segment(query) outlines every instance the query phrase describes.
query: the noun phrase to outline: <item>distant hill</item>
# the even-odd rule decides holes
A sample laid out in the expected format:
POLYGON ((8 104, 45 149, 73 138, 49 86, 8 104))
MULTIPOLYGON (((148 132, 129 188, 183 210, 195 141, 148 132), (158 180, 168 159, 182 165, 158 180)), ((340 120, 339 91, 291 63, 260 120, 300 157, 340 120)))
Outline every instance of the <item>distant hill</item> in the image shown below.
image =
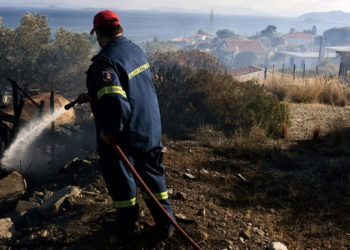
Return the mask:
POLYGON ((331 11, 327 12, 312 12, 302 15, 298 17, 305 20, 306 19, 311 20, 309 19, 324 20, 331 21, 341 23, 346 23, 350 21, 350 13, 348 13, 341 11, 331 11))

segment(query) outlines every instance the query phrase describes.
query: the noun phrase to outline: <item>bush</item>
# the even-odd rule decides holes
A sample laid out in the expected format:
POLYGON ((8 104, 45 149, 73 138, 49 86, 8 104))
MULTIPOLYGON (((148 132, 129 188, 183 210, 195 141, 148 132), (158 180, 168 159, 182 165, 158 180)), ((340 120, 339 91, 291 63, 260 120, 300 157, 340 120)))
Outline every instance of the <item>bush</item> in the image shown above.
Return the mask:
POLYGON ((205 69, 193 70, 188 67, 181 67, 177 65, 173 65, 168 67, 166 65, 153 72, 154 79, 159 101, 164 132, 170 137, 175 138, 185 138, 198 129, 206 125, 213 125, 216 129, 224 131, 226 135, 233 135, 237 130, 248 131, 254 126, 258 126, 264 129, 268 135, 276 135, 280 130, 280 126, 288 117, 286 106, 282 105, 275 96, 266 92, 263 87, 257 85, 253 82, 247 82, 241 83, 235 80, 229 75, 219 71, 215 72, 211 72, 205 69))
POLYGON ((187 67, 193 71, 199 70, 201 69, 205 69, 211 72, 215 72, 219 70, 219 64, 216 58, 212 56, 207 53, 202 52, 199 50, 192 50, 188 51, 180 50, 175 52, 159 53, 154 53, 149 56, 149 60, 152 67, 152 72, 158 72, 159 70, 164 71, 164 70, 168 71, 171 67, 175 66, 180 67, 187 67))

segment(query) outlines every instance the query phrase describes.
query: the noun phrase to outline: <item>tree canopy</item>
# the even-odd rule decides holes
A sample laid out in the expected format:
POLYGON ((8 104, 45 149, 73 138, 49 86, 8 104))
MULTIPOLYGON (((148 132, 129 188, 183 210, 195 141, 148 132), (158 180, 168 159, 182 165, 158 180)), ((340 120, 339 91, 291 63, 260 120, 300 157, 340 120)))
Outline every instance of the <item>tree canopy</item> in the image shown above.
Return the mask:
POLYGON ((270 37, 276 34, 277 32, 277 27, 274 25, 268 25, 266 29, 265 29, 260 32, 261 36, 263 36, 270 37))
POLYGON ((0 22, 0 82, 6 82, 6 77, 10 76, 27 87, 38 87, 44 91, 54 88, 68 93, 73 89, 83 88, 85 84, 85 72, 89 64, 92 53, 92 45, 85 35, 80 33, 74 33, 61 28, 57 30, 54 39, 52 39, 47 17, 36 13, 27 13, 22 16, 20 25, 14 29, 9 28, 4 24, 0 22))
POLYGON ((302 32, 315 35, 317 34, 317 28, 315 25, 311 28, 313 29, 305 30, 302 32))
POLYGON ((277 27, 274 25, 268 25, 265 29, 260 32, 260 35, 259 39, 263 39, 260 37, 267 38, 268 40, 268 44, 267 42, 268 47, 275 47, 279 45, 283 45, 284 44, 284 40, 281 34, 277 32, 277 27))
POLYGON ((323 43, 324 41, 324 45, 332 45, 336 46, 338 45, 349 44, 350 42, 350 27, 345 27, 341 28, 333 28, 325 31, 323 35, 324 38, 323 43))
POLYGON ((236 34, 232 31, 228 29, 220 29, 222 30, 218 30, 216 33, 216 34, 219 39, 234 38, 236 37, 236 34))

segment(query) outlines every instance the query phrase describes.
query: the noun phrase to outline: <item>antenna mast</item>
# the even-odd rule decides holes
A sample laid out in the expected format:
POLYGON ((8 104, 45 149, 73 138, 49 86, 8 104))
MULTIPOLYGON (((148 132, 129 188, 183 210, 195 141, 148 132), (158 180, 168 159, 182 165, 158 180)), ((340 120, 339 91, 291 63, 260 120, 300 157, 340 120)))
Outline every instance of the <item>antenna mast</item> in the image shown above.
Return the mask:
POLYGON ((214 10, 212 6, 210 16, 209 35, 210 33, 211 35, 214 30, 214 10))

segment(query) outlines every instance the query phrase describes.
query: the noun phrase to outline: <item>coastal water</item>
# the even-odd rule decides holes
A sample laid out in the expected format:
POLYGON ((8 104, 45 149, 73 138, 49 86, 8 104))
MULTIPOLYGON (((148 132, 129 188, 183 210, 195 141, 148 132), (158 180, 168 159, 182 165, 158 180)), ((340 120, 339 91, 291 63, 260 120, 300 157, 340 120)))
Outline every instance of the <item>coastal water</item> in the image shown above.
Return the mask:
MULTIPOLYGON (((188 13, 169 13, 145 11, 122 11, 114 10, 119 14, 126 36, 130 39, 136 41, 152 40, 156 34, 161 40, 168 40, 172 38, 182 36, 189 37, 200 29, 208 31, 210 18, 208 9, 208 14, 188 13)), ((288 33, 292 27, 298 31, 302 31, 306 29, 310 29, 316 24, 319 34, 330 28, 350 25, 350 20, 344 20, 344 23, 338 23, 317 19, 305 19, 286 17, 268 17, 229 15, 224 15, 214 14, 214 34, 217 30, 225 28, 233 30, 235 33, 247 36, 254 35, 268 26, 272 24, 277 26, 277 31, 284 33, 288 33)), ((25 13, 34 11, 40 14, 48 16, 51 30, 53 34, 60 26, 75 32, 89 32, 92 26, 92 20, 94 15, 101 10, 95 9, 64 9, 42 8, 20 8, 0 7, 0 14, 5 24, 12 28, 19 25, 21 16, 25 13)))

